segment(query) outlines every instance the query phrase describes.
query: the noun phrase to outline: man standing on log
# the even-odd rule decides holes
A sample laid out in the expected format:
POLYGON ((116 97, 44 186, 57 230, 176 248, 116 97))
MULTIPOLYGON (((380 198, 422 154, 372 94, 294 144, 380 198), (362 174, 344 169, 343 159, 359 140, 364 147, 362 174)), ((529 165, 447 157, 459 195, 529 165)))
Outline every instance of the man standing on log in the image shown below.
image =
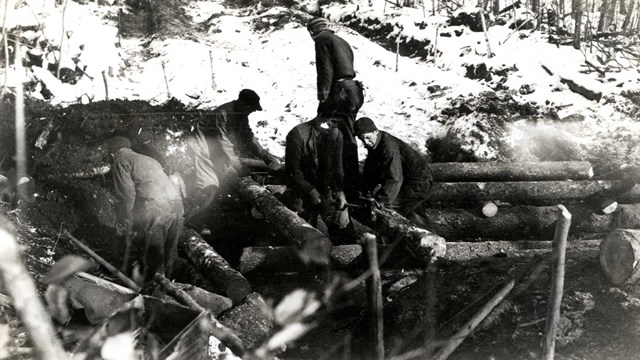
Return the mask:
POLYGON ((319 105, 316 118, 295 126, 286 136, 285 167, 288 187, 293 194, 294 202, 293 206, 304 219, 316 228, 318 215, 322 217, 331 235, 340 241, 353 226, 345 209, 346 200, 343 188, 342 146, 343 142, 342 133, 337 129, 337 125, 340 120, 336 113, 336 102, 330 99, 319 105))
POLYGON ((189 146, 195 157, 196 187, 202 198, 201 205, 206 207, 213 199, 216 191, 219 186, 219 178, 223 177, 231 169, 241 173, 245 171, 240 161, 240 157, 258 158, 264 161, 269 168, 276 171, 282 167, 279 160, 262 147, 255 137, 249 123, 248 116, 255 111, 261 111, 260 99, 254 90, 247 89, 241 90, 237 99, 226 103, 201 117, 196 124, 195 135, 189 141, 189 146))
POLYGON ((373 121, 366 116, 357 120, 354 127, 356 135, 368 150, 368 155, 365 161, 363 175, 363 191, 371 195, 379 204, 393 209, 422 227, 426 227, 426 220, 422 214, 431 190, 433 182, 433 176, 425 158, 408 144, 384 131, 378 130, 373 121))
POLYGON ((159 162, 152 158, 135 152, 131 148, 131 144, 128 138, 117 136, 107 142, 107 149, 113 160, 112 171, 116 196, 120 200, 116 213, 120 228, 126 229, 127 245, 126 263, 133 240, 135 246, 134 251, 143 248, 142 264, 145 281, 151 281, 156 273, 165 274, 170 278, 177 255, 178 239, 183 226, 183 205, 179 191, 163 170, 159 162), (134 237, 134 232, 140 235, 134 237))
POLYGON ((354 55, 352 49, 348 43, 328 28, 327 20, 319 16, 309 21, 307 28, 315 44, 317 83, 317 96, 319 103, 332 98, 336 103, 339 117, 338 128, 342 134, 344 143, 342 156, 345 176, 345 190, 349 199, 357 198, 357 185, 359 181, 359 171, 357 145, 353 129, 353 125, 359 110, 363 104, 364 99, 362 82, 354 80, 356 74, 354 68, 354 55))

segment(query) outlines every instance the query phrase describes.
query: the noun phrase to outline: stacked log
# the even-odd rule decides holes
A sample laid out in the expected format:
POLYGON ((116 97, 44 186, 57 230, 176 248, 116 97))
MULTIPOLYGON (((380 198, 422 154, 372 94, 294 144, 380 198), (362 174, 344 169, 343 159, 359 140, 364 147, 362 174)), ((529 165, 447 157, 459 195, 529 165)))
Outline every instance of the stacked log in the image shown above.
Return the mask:
POLYGON ((591 164, 587 162, 525 162, 511 163, 483 162, 481 163, 434 163, 430 165, 434 178, 436 182, 482 181, 539 181, 562 180, 584 180, 592 178, 594 174, 591 164))
POLYGON ((186 254, 189 261, 217 288, 217 292, 227 297, 232 300, 234 304, 240 303, 252 290, 250 283, 221 256, 197 233, 191 229, 187 229, 181 233, 179 241, 179 248, 186 254))
POLYGON ((614 285, 631 284, 637 284, 640 278, 640 267, 637 266, 640 259, 640 230, 626 229, 618 229, 613 231, 604 239, 600 245, 600 253, 599 258, 602 270, 605 275, 614 285))
POLYGON ((329 261, 329 255, 331 251, 332 244, 330 239, 318 230, 299 217, 296 213, 286 207, 267 189, 248 177, 236 179, 233 184, 234 189, 238 191, 243 198, 252 202, 259 212, 264 216, 266 221, 290 241, 297 254, 305 264, 310 264, 327 265, 329 261))
MULTIPOLYGON (((539 241, 515 240, 513 241, 454 242, 447 243, 447 252, 442 258, 446 260, 463 261, 491 257, 509 257, 532 256, 552 251, 552 241, 539 241)), ((257 246, 244 248, 240 261, 239 271, 246 276, 279 273, 297 273, 310 270, 295 255, 289 247, 281 246, 257 246)), ((332 247, 330 258, 331 268, 335 270, 350 271, 362 271, 367 269, 366 255, 361 245, 341 245, 332 247)), ((421 267, 428 259, 417 259, 402 247, 396 247, 385 261, 380 264, 382 269, 401 269, 421 267)), ((595 240, 576 241, 568 243, 568 249, 574 251, 586 251, 597 253, 601 242, 600 238, 595 240)), ((379 245, 378 255, 380 259, 390 247, 389 245, 379 245)))
POLYGON ((640 222, 640 186, 629 186, 629 179, 601 176, 596 180, 592 180, 593 170, 588 162, 538 162, 534 163, 449 163, 431 164, 436 182, 433 187, 429 201, 430 206, 424 213, 429 222, 428 229, 450 241, 475 240, 550 240, 553 236, 557 215, 555 205, 563 203, 573 215, 570 233, 573 238, 599 238, 616 228, 639 229, 640 222), (617 207, 599 208, 600 204, 616 202, 617 207), (494 204, 492 208, 486 209, 488 204, 494 204))

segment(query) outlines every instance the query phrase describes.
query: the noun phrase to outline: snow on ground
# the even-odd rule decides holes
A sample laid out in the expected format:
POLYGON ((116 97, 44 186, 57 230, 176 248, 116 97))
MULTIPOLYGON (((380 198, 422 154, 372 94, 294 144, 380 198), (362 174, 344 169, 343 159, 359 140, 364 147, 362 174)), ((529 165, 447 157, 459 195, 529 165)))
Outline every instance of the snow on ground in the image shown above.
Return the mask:
MULTIPOLYGON (((314 116, 317 104, 315 86, 314 44, 304 26, 296 22, 290 22, 280 29, 255 32, 252 26, 254 21, 267 26, 272 20, 271 15, 292 10, 276 7, 265 12, 229 10, 216 1, 190 2, 187 13, 200 23, 216 14, 221 15, 208 22, 209 31, 197 41, 181 39, 118 39, 115 20, 119 6, 101 6, 94 2, 82 5, 70 0, 65 14, 64 30, 70 31, 63 41, 72 53, 84 44, 80 57, 88 75, 74 85, 60 83, 49 71, 35 67, 28 75, 44 82, 55 96, 50 102, 63 105, 80 102, 104 100, 107 95, 104 83, 108 85, 108 97, 162 103, 173 97, 190 107, 208 109, 235 98, 241 88, 252 88, 260 95, 264 111, 252 114, 250 118, 257 136, 276 156, 284 156, 284 137, 293 126, 314 116)), ((357 77, 366 87, 365 103, 359 115, 371 117, 380 127, 406 140, 424 152, 426 138, 443 136, 447 130, 443 124, 431 119, 456 96, 471 97, 490 89, 486 84, 465 78, 465 65, 484 62, 489 68, 517 68, 504 84, 515 91, 525 84, 536 90, 530 94, 513 96, 520 102, 564 106, 558 115, 580 114, 586 118, 585 126, 591 130, 588 135, 580 126, 562 129, 579 137, 582 143, 597 135, 600 127, 612 121, 630 131, 637 129, 635 121, 615 110, 613 104, 596 103, 571 92, 558 76, 574 80, 592 89, 611 94, 640 89, 638 70, 633 68, 611 75, 616 80, 598 79, 596 74, 579 74, 585 56, 571 47, 548 44, 540 33, 527 30, 512 35, 507 26, 492 26, 489 31, 490 46, 495 56, 489 58, 483 32, 474 33, 465 28, 462 36, 438 37, 438 49, 443 51, 436 64, 404 57, 399 57, 396 70, 396 55, 353 31, 334 22, 334 30, 351 44, 355 52, 357 77), (427 88, 436 84, 443 90, 432 94, 427 88), (543 64, 557 75, 552 77, 542 68, 543 64)), ((323 9, 327 17, 334 20, 348 14, 396 22, 398 34, 419 39, 435 39, 437 26, 447 19, 442 16, 424 16, 422 9, 384 9, 384 1, 375 1, 371 8, 362 0, 358 5, 333 5, 323 9), (415 25, 423 21, 431 25, 421 30, 415 25)), ((9 7, 11 24, 45 24, 45 37, 53 44, 59 44, 62 37, 62 8, 43 0, 18 1, 9 7)), ((517 143, 532 125, 514 124, 510 141, 517 143)), ((10 68, 9 85, 21 80, 10 68)), ((543 129, 552 133, 555 125, 546 123, 543 129)), ((38 97, 40 92, 36 91, 30 95, 38 97)))

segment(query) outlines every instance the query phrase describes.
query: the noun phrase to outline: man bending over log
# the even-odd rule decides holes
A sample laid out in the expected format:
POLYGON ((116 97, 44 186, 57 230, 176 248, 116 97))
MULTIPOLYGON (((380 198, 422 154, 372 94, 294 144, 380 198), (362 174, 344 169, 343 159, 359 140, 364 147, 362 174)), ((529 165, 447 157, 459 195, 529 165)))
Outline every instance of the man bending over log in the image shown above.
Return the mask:
POLYGON ((356 135, 368 150, 368 155, 365 161, 362 179, 363 192, 374 199, 378 204, 394 209, 407 218, 422 227, 426 227, 426 220, 423 215, 425 206, 433 183, 433 176, 425 158, 403 141, 383 131, 379 130, 370 118, 362 117, 355 122, 354 129, 356 135))
MULTIPOLYGON (((107 142, 107 149, 113 160, 112 169, 116 197, 120 200, 116 213, 120 227, 126 228, 127 250, 133 245, 135 250, 143 249, 142 259, 144 279, 146 283, 154 278, 155 273, 165 274, 170 277, 177 254, 178 239, 183 226, 183 206, 180 194, 178 189, 164 172, 160 164, 153 158, 132 151, 130 141, 124 137, 116 136, 107 142)), ((129 260, 125 255, 125 263, 129 260)))
POLYGON ((275 171, 281 168, 280 160, 263 148, 255 137, 249 123, 248 117, 251 113, 262 110, 259 97, 256 92, 250 89, 244 89, 239 92, 238 98, 219 106, 199 119, 195 128, 193 137, 189 139, 189 147, 193 154, 195 161, 196 187, 200 202, 203 207, 208 206, 213 199, 219 185, 219 179, 223 178, 230 169, 240 173, 247 173, 240 161, 240 157, 260 158, 270 169, 275 171))
POLYGON ((291 206, 298 212, 300 216, 316 228, 318 215, 322 217, 331 236, 338 242, 342 242, 353 227, 349 219, 348 213, 345 208, 346 202, 343 180, 344 175, 342 161, 343 136, 336 126, 341 119, 337 114, 338 109, 335 100, 329 99, 320 104, 315 118, 294 127, 287 135, 286 140, 285 163, 287 186, 290 190, 293 198, 291 206))

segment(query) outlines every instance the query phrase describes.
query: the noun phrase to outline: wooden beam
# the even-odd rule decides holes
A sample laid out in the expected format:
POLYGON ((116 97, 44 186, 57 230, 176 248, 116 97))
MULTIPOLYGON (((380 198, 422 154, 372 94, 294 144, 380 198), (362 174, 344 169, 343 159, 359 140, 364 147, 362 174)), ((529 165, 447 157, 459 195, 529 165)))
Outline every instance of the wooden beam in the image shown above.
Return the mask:
POLYGON ((330 239, 317 229, 312 226, 305 221, 294 212, 289 209, 273 196, 271 192, 248 177, 234 179, 233 186, 240 194, 245 199, 251 201, 256 208, 265 216, 265 220, 276 230, 284 236, 285 236, 295 249, 297 254, 305 264, 313 263, 320 265, 327 265, 329 262, 329 256, 332 244, 330 239))
POLYGON ((569 161, 563 162, 514 162, 510 163, 500 162, 449 163, 431 163, 430 167, 432 171, 436 182, 479 181, 539 181, 562 180, 585 180, 593 177, 593 170, 591 164, 587 162, 569 161))

